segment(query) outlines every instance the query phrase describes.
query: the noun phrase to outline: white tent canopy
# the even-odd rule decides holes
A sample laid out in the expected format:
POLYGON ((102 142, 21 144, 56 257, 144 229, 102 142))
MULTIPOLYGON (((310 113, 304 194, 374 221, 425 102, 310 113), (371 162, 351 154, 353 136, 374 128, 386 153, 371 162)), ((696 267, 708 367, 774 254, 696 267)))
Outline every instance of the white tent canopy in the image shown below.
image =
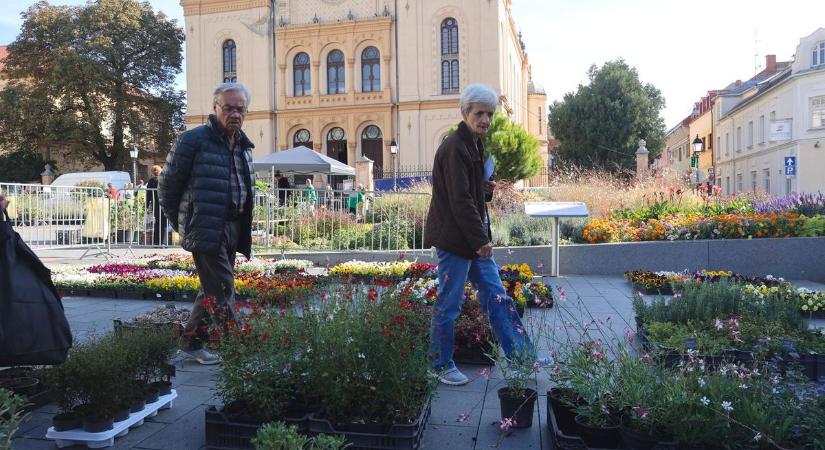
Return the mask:
POLYGON ((354 168, 303 146, 299 146, 294 148, 269 154, 262 158, 253 160, 253 166, 256 171, 265 170, 278 170, 285 173, 296 173, 305 174, 318 173, 336 175, 349 175, 354 176, 356 172, 354 168))

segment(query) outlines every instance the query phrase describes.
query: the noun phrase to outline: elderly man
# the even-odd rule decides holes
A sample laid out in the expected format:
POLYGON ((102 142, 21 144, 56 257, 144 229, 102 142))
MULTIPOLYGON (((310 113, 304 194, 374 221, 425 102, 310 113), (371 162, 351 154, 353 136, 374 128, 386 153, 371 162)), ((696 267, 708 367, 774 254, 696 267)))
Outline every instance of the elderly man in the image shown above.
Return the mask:
POLYGON ((251 229, 254 177, 251 152, 254 145, 241 130, 250 100, 249 90, 240 83, 223 83, 215 89, 213 97, 213 111, 206 124, 183 133, 167 157, 166 164, 159 178, 159 200, 164 213, 172 227, 180 234, 183 248, 191 252, 202 285, 181 342, 181 350, 202 364, 217 364, 219 360, 217 356, 203 349, 203 343, 207 338, 207 312, 203 305, 204 297, 214 297, 217 307, 229 317, 234 316, 234 264, 237 251, 249 258, 251 253, 251 229))
POLYGON ((498 267, 492 258, 493 248, 486 204, 490 200, 496 184, 490 178, 491 168, 485 164, 482 138, 487 131, 498 103, 498 96, 491 88, 477 83, 466 87, 460 98, 460 108, 463 119, 457 130, 443 141, 436 152, 433 170, 433 193, 425 229, 426 245, 435 247, 437 252, 439 285, 432 323, 430 355, 441 382, 450 385, 464 385, 469 379, 457 369, 453 360, 454 324, 460 313, 466 283, 468 278, 478 292, 478 300, 489 318, 494 334, 507 357, 535 357, 534 349, 525 333, 512 301, 507 295, 500 279, 498 267))

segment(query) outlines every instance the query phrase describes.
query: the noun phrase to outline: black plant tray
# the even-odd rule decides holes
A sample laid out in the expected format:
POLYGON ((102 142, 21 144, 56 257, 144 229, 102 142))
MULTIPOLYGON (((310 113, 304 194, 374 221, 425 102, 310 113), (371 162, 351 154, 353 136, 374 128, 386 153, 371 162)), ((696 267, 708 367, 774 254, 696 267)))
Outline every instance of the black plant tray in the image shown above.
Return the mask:
MULTIPOLYGON (((254 446, 250 442, 264 422, 232 422, 217 406, 211 405, 205 411, 206 446, 208 450, 254 450, 254 446)), ((296 425, 299 432, 306 434, 308 430, 309 413, 299 418, 285 418, 281 420, 287 425, 296 425)))
POLYGON ((317 414, 311 415, 309 419, 309 430, 312 435, 322 434, 343 436, 352 446, 347 448, 351 450, 416 450, 420 448, 421 440, 431 412, 431 404, 428 400, 415 421, 410 424, 394 424, 384 433, 353 431, 344 431, 336 429, 332 423, 317 414))
POLYGON ((482 365, 489 366, 494 365, 494 361, 489 358, 485 353, 492 353, 485 343, 485 346, 465 348, 460 348, 454 351, 453 359, 455 363, 459 364, 478 365, 482 365))
POLYGON ((640 292, 645 295, 674 295, 673 287, 670 285, 663 286, 660 288, 650 288, 646 287, 639 283, 632 283, 635 292, 640 292))
MULTIPOLYGON (((551 448, 559 450, 611 450, 624 448, 621 442, 616 442, 614 447, 604 448, 592 448, 588 447, 582 438, 574 434, 567 434, 560 430, 554 409, 548 398, 547 405, 548 420, 547 420, 551 443, 551 448)), ((677 445, 672 442, 659 442, 653 448, 653 450, 677 450, 677 445)))

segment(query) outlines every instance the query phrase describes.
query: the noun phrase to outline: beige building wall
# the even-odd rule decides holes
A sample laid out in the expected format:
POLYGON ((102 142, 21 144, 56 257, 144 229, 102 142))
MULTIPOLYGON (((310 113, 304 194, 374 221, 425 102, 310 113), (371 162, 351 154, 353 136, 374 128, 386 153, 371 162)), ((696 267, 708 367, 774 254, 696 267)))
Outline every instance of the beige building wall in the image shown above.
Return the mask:
POLYGON ((374 140, 367 146, 378 167, 391 168, 390 141, 397 139, 399 165, 431 166, 435 151, 448 129, 461 120, 458 103, 459 91, 471 83, 487 83, 500 94, 501 109, 539 138, 546 158, 546 97, 541 92, 528 97, 529 62, 510 12, 511 0, 437 0, 415 1, 363 0, 229 0, 181 0, 186 18, 186 50, 188 99, 187 126, 202 124, 212 109, 211 89, 222 81, 222 43, 230 38, 237 44, 237 79, 252 90, 253 99, 244 129, 256 145, 255 157, 292 147, 299 130, 308 130, 313 149, 326 154, 330 149, 326 138, 335 127, 344 130, 347 163, 351 165, 366 150, 361 135, 372 125, 381 131, 381 151, 376 153, 374 140), (441 23, 448 18, 455 19, 458 29, 459 89, 444 92, 441 81, 441 23), (381 85, 377 92, 362 92, 361 54, 369 46, 379 49, 381 85), (327 56, 336 49, 344 53, 345 90, 342 94, 327 92, 327 56), (310 56, 310 95, 295 96, 294 57, 303 52, 310 56), (545 134, 538 133, 539 108, 545 134))
POLYGON ((812 66, 811 51, 815 44, 825 41, 825 27, 800 40, 796 53, 796 58, 789 70, 784 71, 743 93, 737 98, 729 98, 727 108, 716 125, 724 147, 720 150, 717 164, 722 192, 726 194, 755 191, 765 191, 774 195, 784 195, 791 192, 811 192, 825 191, 825 178, 821 175, 825 167, 825 126, 820 122, 815 124, 814 107, 821 101, 825 102, 825 65, 812 66), (790 139, 772 140, 770 131, 772 122, 790 123, 790 139), (789 156, 796 157, 797 173, 796 177, 785 177, 784 172, 784 159, 789 156))
POLYGON ((690 174, 690 156, 692 152, 689 136, 690 130, 688 125, 681 123, 670 130, 666 136, 665 149, 655 163, 655 169, 659 171, 668 170, 681 176, 690 174))

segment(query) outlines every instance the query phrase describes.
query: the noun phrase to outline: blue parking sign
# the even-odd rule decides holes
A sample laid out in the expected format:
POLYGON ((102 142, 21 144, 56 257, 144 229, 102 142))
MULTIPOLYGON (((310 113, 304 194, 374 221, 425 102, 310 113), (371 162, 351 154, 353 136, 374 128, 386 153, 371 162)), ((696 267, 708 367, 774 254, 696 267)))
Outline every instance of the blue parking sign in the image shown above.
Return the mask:
POLYGON ((784 171, 786 176, 796 176, 796 157, 794 156, 784 157, 784 171))

